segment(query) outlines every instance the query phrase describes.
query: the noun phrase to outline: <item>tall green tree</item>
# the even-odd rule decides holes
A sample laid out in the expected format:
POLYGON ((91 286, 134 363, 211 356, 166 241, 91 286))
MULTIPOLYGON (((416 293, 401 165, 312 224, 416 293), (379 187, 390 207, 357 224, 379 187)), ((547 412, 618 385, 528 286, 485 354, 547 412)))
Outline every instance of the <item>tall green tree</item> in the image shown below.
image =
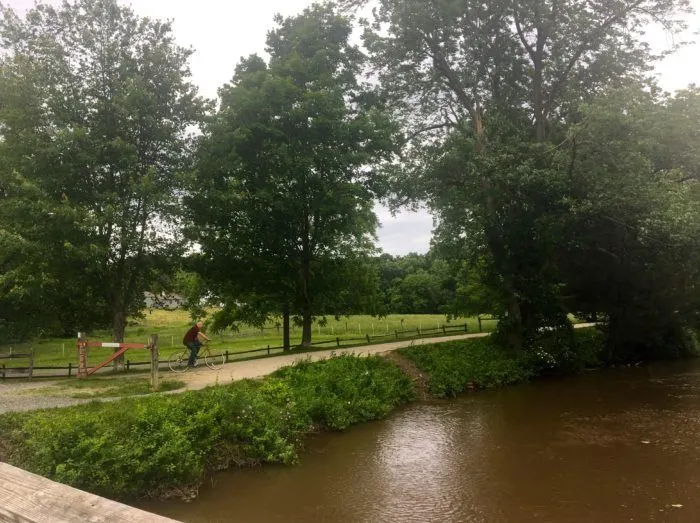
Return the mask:
POLYGON ((268 62, 255 55, 240 61, 232 81, 220 89, 220 108, 205 130, 192 197, 188 199, 196 240, 202 246, 202 272, 213 292, 229 305, 231 322, 238 312, 261 319, 270 314, 283 312, 287 333, 290 315, 301 318, 303 346, 310 345, 313 316, 346 313, 357 301, 367 297, 375 283, 362 268, 373 249, 373 237, 377 222, 373 209, 374 197, 382 190, 383 184, 371 165, 390 156, 392 131, 376 94, 358 80, 365 57, 349 40, 353 27, 350 19, 336 14, 331 5, 315 5, 293 18, 276 17, 277 28, 268 34, 266 50, 270 57, 268 62))
POLYGON ((557 152, 557 160, 570 177, 568 233, 561 238, 559 262, 566 284, 564 292, 572 310, 581 315, 596 316, 607 323, 610 355, 612 359, 649 358, 683 354, 693 347, 691 330, 700 328, 700 181, 696 177, 698 162, 691 159, 697 147, 695 139, 700 128, 700 120, 696 120, 684 138, 670 130, 683 127, 687 115, 696 107, 698 96, 687 90, 667 99, 635 85, 612 91, 582 109, 582 123, 571 128, 569 140, 557 152), (679 112, 679 105, 687 109, 679 112))
MULTIPOLYGON (((672 33, 684 27, 678 15, 690 8, 687 0, 623 0, 592 2, 537 0, 505 0, 487 3, 461 0, 379 0, 365 38, 378 76, 406 130, 404 162, 395 171, 399 196, 426 199, 438 220, 436 236, 444 251, 478 269, 501 304, 501 328, 512 346, 518 349, 545 324, 567 326, 566 309, 560 295, 560 276, 556 261, 557 244, 567 207, 563 203, 567 179, 552 161, 551 150, 565 139, 568 127, 580 119, 579 104, 589 101, 612 84, 638 78, 646 72, 655 58, 641 37, 647 23, 660 23, 672 33)), ((367 2, 348 0, 344 5, 357 6, 367 2)))
MULTIPOLYGON (((175 45, 170 23, 141 18, 115 0, 77 0, 64 2, 59 9, 39 3, 22 19, 6 6, 0 10, 0 45, 3 51, 0 66, 0 183, 6 190, 1 196, 20 206, 0 215, 8 243, 25 246, 22 257, 29 267, 37 267, 50 289, 42 283, 33 284, 31 295, 45 303, 46 311, 68 303, 53 296, 64 292, 70 297, 74 320, 70 327, 111 324, 114 340, 123 340, 127 317, 140 311, 144 293, 174 264, 183 248, 177 228, 179 173, 189 167, 192 140, 187 132, 202 119, 204 105, 189 80, 188 58, 192 52, 175 45), (30 229, 24 228, 21 208, 38 219, 30 229)), ((16 284, 9 292, 20 292, 16 284)))

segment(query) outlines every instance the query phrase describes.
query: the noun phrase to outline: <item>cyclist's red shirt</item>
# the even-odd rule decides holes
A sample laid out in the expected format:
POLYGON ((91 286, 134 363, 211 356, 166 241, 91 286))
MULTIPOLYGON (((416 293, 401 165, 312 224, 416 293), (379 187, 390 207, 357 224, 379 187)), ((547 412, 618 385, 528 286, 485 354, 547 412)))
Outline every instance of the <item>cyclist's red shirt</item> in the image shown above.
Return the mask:
POLYGON ((200 330, 196 323, 193 327, 188 330, 183 339, 183 344, 186 344, 194 342, 197 338, 198 334, 200 330))

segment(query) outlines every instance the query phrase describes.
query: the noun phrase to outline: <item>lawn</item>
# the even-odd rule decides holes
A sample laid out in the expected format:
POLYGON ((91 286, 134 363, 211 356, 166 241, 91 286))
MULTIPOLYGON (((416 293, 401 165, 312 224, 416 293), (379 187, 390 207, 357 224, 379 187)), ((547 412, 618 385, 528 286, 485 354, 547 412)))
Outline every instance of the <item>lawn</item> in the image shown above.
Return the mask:
MULTIPOLYGON (((395 338, 394 331, 423 330, 467 324, 469 332, 479 332, 477 318, 459 318, 448 321, 444 315, 392 315, 382 318, 363 315, 356 315, 338 319, 330 318, 324 326, 314 322, 311 342, 330 341, 340 339, 340 345, 356 345, 361 343, 360 338, 385 335, 387 341, 395 338)), ((150 334, 159 334, 160 360, 166 360, 171 353, 182 348, 182 337, 192 323, 187 312, 179 310, 172 311, 154 310, 146 313, 144 318, 131 321, 126 331, 125 341, 135 343, 146 343, 150 334)), ((272 321, 262 329, 248 326, 241 327, 239 331, 227 331, 209 335, 213 340, 210 347, 218 351, 228 351, 232 354, 269 347, 279 347, 282 343, 281 325, 272 321)), ((0 345, 0 354, 7 354, 11 351, 21 352, 33 347, 35 353, 35 366, 67 366, 69 362, 77 366, 76 338, 51 338, 10 345, 0 345)), ((90 348, 88 354, 89 366, 95 365, 108 357, 113 349, 90 348)), ((150 356, 146 350, 132 349, 124 356, 131 362, 142 362, 149 361, 150 356)), ((89 340, 111 341, 109 331, 96 331, 87 334, 89 340)), ((27 365, 27 359, 5 359, 0 362, 8 367, 22 367, 27 365)), ((291 335, 292 345, 299 344, 301 340, 301 328, 294 326, 291 335)), ((495 321, 482 321, 483 331, 493 330, 495 321)), ((429 335, 435 335, 435 331, 429 331, 429 335)), ((374 338, 374 343, 382 338, 374 338)))

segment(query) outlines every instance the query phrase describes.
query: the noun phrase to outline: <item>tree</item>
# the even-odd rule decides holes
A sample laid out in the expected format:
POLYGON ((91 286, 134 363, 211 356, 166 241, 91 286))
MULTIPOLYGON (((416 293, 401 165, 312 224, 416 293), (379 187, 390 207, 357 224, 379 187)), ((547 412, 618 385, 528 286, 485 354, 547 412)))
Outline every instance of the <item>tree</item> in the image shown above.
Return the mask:
POLYGON ((196 241, 203 247, 201 271, 213 292, 227 304, 228 324, 243 315, 261 320, 282 310, 287 334, 290 314, 302 320, 302 346, 310 345, 312 318, 317 315, 345 313, 373 281, 362 268, 366 264, 377 221, 372 209, 374 197, 382 189, 382 182, 370 166, 376 160, 389 157, 392 130, 373 91, 358 81, 364 55, 348 42, 352 29, 351 20, 336 14, 329 5, 315 5, 294 18, 276 18, 277 28, 267 35, 268 63, 254 55, 241 61, 231 82, 220 89, 220 109, 208 124, 201 144, 200 160, 189 205, 196 241))
POLYGON ((380 285, 383 302, 382 313, 419 314, 427 314, 448 313, 452 311, 455 294, 455 283, 452 271, 446 262, 430 252, 424 255, 412 253, 404 256, 395 257, 385 254, 376 259, 380 272, 380 285))
POLYGON ((0 125, 3 186, 12 188, 14 196, 32 204, 38 214, 40 207, 52 212, 32 230, 22 230, 17 212, 4 213, 2 218, 18 245, 41 244, 41 237, 52 237, 46 250, 23 251, 33 267, 41 256, 51 253, 52 258, 41 263, 46 280, 64 280, 50 293, 35 289, 42 302, 63 291, 73 296, 72 310, 77 324, 89 325, 92 307, 101 312, 94 322, 111 324, 114 340, 123 340, 127 317, 142 310, 143 296, 173 264, 183 249, 177 228, 179 173, 187 168, 191 150, 188 128, 200 122, 204 106, 190 82, 187 61, 191 51, 174 45, 170 24, 137 17, 130 8, 122 7, 114 0, 64 2, 58 10, 40 3, 21 20, 8 8, 1 8, 0 32, 3 55, 0 82, 0 125), (60 252, 58 237, 64 242, 66 253, 60 252), (60 208, 61 222, 55 217, 60 208))
MULTIPOLYGON (((465 259, 480 270, 500 303, 500 328, 510 345, 519 349, 544 326, 568 324, 560 292, 561 276, 556 262, 557 242, 562 233, 561 219, 565 214, 566 175, 553 164, 552 152, 566 137, 567 128, 580 120, 579 107, 613 84, 642 76, 654 58, 640 37, 645 24, 656 21, 673 33, 683 27, 675 15, 689 8, 686 0, 619 0, 593 3, 507 0, 486 3, 460 0, 379 0, 372 26, 366 30, 365 41, 371 53, 376 72, 405 129, 406 145, 402 164, 395 170, 399 198, 425 198, 438 219, 436 236, 444 252, 451 252, 458 263, 465 259)), ((350 0, 343 4, 353 6, 367 2, 350 0)))
POLYGON ((657 93, 633 85, 608 93, 582 109, 583 122, 570 130, 570 139, 557 153, 557 159, 570 177, 570 208, 567 221, 568 234, 562 239, 559 260, 570 308, 579 315, 595 316, 606 323, 609 336, 609 358, 622 360, 641 359, 683 354, 694 348, 687 329, 700 327, 698 308, 700 300, 700 182, 694 176, 699 164, 689 160, 697 146, 698 119, 685 137, 664 131, 684 126, 684 121, 699 99, 686 91, 666 100, 657 93), (687 108, 679 112, 679 105, 687 108))

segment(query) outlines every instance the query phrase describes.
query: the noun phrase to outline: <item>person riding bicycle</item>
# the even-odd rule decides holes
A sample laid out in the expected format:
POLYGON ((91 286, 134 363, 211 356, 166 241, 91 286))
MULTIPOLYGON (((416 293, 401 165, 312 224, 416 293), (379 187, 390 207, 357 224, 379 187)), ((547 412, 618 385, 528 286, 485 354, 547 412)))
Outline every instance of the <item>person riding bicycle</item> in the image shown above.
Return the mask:
POLYGON ((200 336, 207 341, 212 341, 201 330, 204 324, 202 321, 199 321, 188 330, 183 339, 183 344, 189 349, 190 353, 187 365, 189 367, 194 367, 197 357, 197 355, 202 344, 199 338, 200 336))

